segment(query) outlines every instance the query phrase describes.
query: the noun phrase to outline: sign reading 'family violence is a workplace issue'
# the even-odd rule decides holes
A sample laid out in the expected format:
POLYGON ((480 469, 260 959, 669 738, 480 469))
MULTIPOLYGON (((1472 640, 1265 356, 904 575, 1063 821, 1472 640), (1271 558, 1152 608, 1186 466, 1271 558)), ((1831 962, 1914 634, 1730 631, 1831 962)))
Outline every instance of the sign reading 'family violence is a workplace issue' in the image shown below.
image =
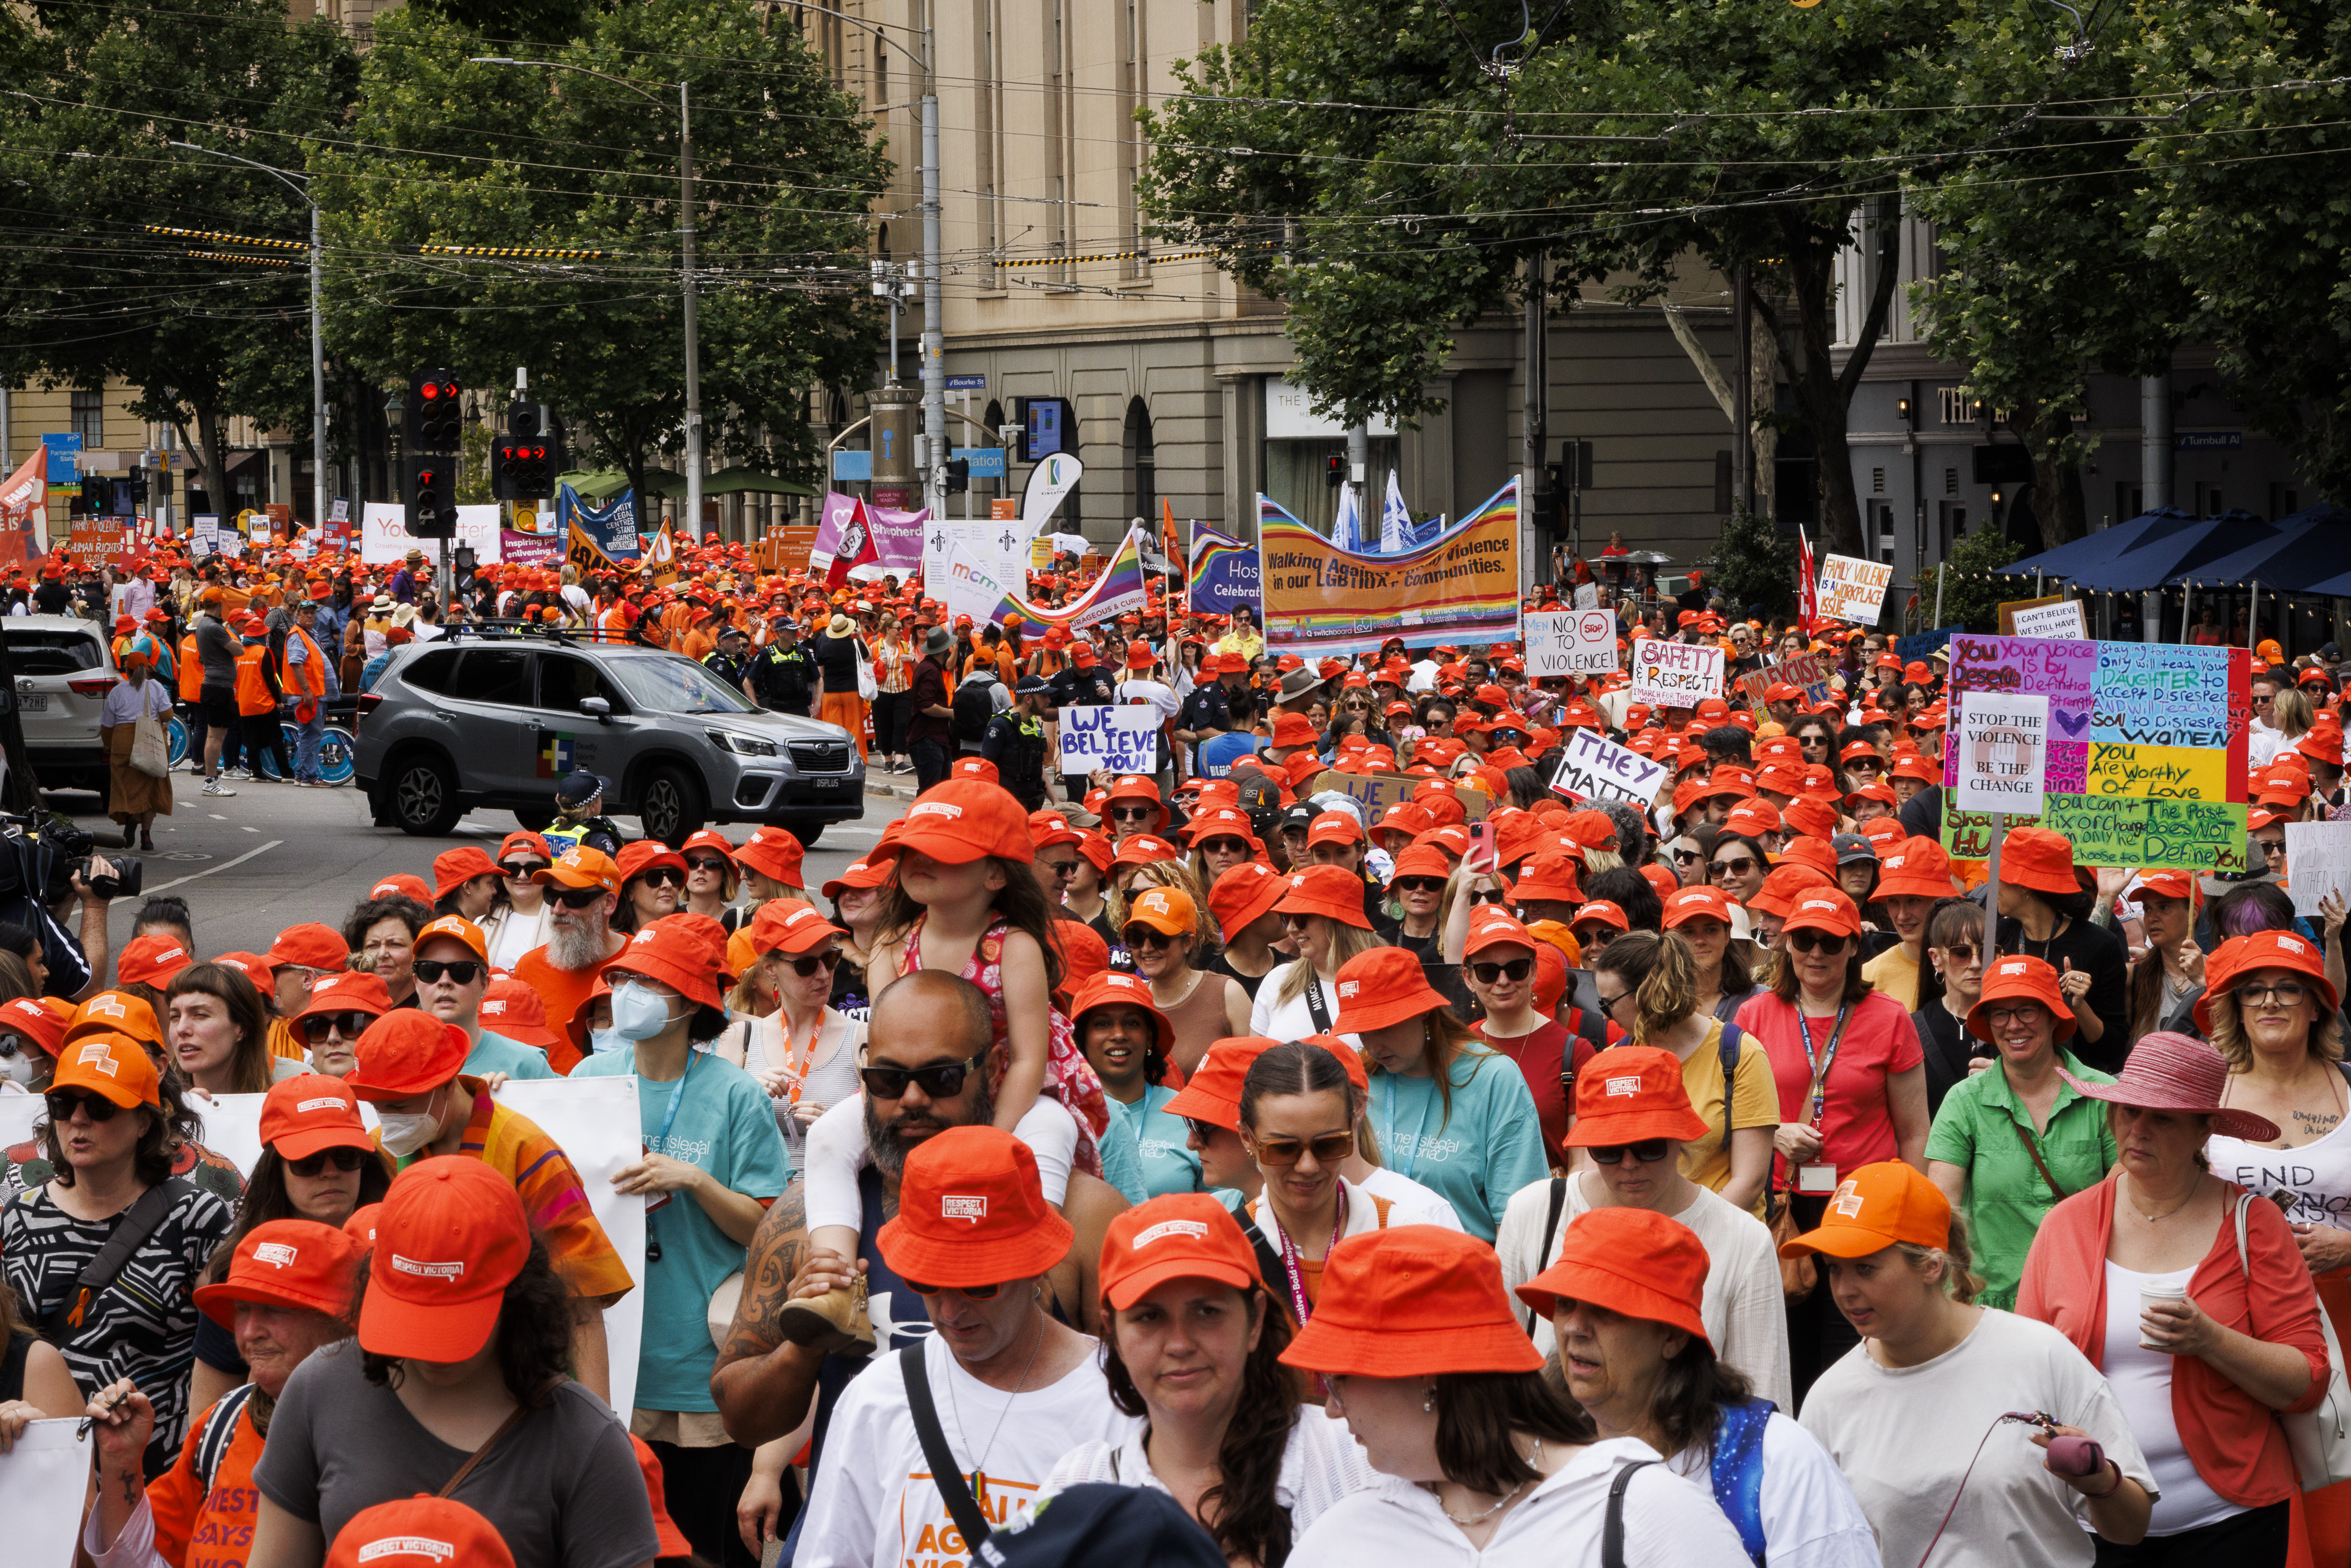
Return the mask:
POLYGON ((1722 648, 1710 644, 1687 643, 1658 638, 1645 638, 1632 643, 1632 671, 1627 691, 1630 702, 1659 707, 1693 707, 1705 698, 1723 696, 1726 657, 1722 648))
POLYGON ((1608 740, 1600 731, 1578 726, 1565 732, 1562 760, 1552 781, 1552 789, 1575 800, 1622 800, 1647 809, 1670 777, 1670 768, 1608 740))
POLYGON ((1832 554, 1823 556, 1816 597, 1818 616, 1865 625, 1876 624, 1893 573, 1892 565, 1832 554))
POLYGON ((1522 619, 1526 672, 1531 678, 1562 677, 1592 674, 1614 674, 1618 668, 1618 622, 1614 613, 1595 609, 1590 611, 1529 612, 1522 619))

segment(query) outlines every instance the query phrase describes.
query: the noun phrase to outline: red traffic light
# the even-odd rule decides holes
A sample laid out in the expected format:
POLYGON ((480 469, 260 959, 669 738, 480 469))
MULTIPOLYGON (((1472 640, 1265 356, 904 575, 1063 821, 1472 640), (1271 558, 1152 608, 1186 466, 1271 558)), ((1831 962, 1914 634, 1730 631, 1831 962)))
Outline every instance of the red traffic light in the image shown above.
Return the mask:
POLYGON ((435 383, 427 380, 420 388, 420 396, 426 400, 435 400, 441 393, 441 388, 435 383))

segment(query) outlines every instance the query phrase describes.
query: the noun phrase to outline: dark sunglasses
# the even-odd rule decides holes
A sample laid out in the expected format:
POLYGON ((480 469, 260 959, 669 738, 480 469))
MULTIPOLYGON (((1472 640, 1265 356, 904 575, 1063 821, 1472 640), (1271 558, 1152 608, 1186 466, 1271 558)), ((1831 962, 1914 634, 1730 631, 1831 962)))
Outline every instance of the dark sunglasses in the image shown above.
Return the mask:
POLYGON ((2282 841, 2256 840, 2266 858, 2283 855, 2286 852, 2286 847, 2282 841))
POLYGON ((1232 854, 1245 856, 1249 852, 1248 844, 1240 839, 1230 837, 1220 837, 1205 841, 1197 846, 1205 854, 1232 854))
POLYGON ((591 887, 576 889, 549 887, 547 896, 550 901, 570 909, 578 910, 584 909, 599 902, 607 895, 604 888, 591 887))
POLYGON ((1473 894, 1470 901, 1475 904, 1502 904, 1506 903, 1509 895, 1503 889, 1493 889, 1473 894))
POLYGON ((59 1124, 70 1121, 78 1110, 85 1111, 92 1123, 104 1123, 113 1118, 121 1108, 111 1102, 97 1095, 69 1092, 54 1092, 45 1096, 50 1120, 59 1124))
POLYGON ((837 947, 818 954, 793 956, 786 959, 796 975, 803 978, 810 977, 820 970, 829 973, 834 970, 841 959, 837 947))
POLYGON ((1719 878, 1725 875, 1747 876, 1755 870, 1757 862, 1752 856, 1741 856, 1735 859, 1713 862, 1711 865, 1712 873, 1719 878))
POLYGON ((893 1101, 902 1098, 910 1083, 919 1084, 925 1095, 933 1099, 951 1098, 960 1092, 967 1074, 976 1070, 980 1059, 977 1057, 959 1061, 936 1063, 911 1069, 893 1066, 863 1067, 858 1071, 865 1091, 877 1098, 893 1101))
POLYGON ((1065 878, 1074 875, 1078 868, 1078 860, 1074 858, 1065 862, 1046 862, 1049 868, 1057 878, 1065 878))
POLYGON ((1670 1140, 1657 1138, 1620 1145, 1588 1146, 1585 1151, 1596 1164, 1612 1166, 1621 1164, 1628 1154, 1642 1165, 1658 1163, 1667 1158, 1670 1151, 1670 1140))
POLYGON ((1513 982, 1524 980, 1532 971, 1536 960, 1529 957, 1499 962, 1473 962, 1466 965, 1474 978, 1482 984, 1491 985, 1505 977, 1513 982))
POLYGON ((1123 821, 1149 821, 1158 814, 1151 809, 1136 807, 1133 808, 1113 808, 1111 814, 1114 820, 1123 821))
POLYGON ((925 1284, 908 1280, 905 1283, 908 1289, 922 1296, 932 1297, 951 1290, 971 1300, 977 1301, 992 1300, 998 1295, 1004 1287, 1001 1283, 959 1287, 948 1287, 925 1284))
POLYGON ((472 985, 485 968, 478 960, 459 960, 441 961, 418 959, 412 962, 412 969, 417 979, 425 983, 436 983, 445 976, 459 986, 472 985))
POLYGON ((729 862, 723 859, 716 857, 693 857, 686 862, 690 871, 724 873, 729 869, 729 862))
POLYGON ((1446 885, 1444 878, 1409 876, 1398 879, 1395 885, 1400 893, 1441 893, 1446 885))
POLYGON ((683 887, 685 873, 678 868, 670 866, 657 866, 640 873, 637 880, 647 885, 683 887))
POLYGON ((1136 925, 1127 927, 1122 935, 1123 943, 1130 949, 1144 946, 1149 946, 1155 949, 1173 946, 1175 937, 1147 925, 1136 925))
POLYGON ((345 1040, 354 1040, 374 1022, 377 1015, 358 1010, 308 1015, 297 1021, 296 1027, 307 1041, 314 1046, 324 1042, 331 1032, 339 1032, 345 1040))
POLYGON ((370 1151, 344 1146, 325 1150, 308 1156, 287 1161, 287 1168, 297 1175, 308 1179, 315 1179, 322 1175, 330 1161, 336 1170, 347 1174, 360 1170, 370 1155, 370 1151))
POLYGON ((1807 954, 1818 951, 1825 955, 1834 956, 1844 952, 1851 939, 1846 936, 1825 933, 1807 928, 1783 934, 1788 946, 1795 951, 1807 954))
POLYGON ((1953 944, 1942 949, 1946 956, 1955 961, 1962 963, 1972 961, 1977 956, 1979 949, 1978 946, 1973 944, 1953 944))
POLYGON ((1307 1152, 1311 1151, 1319 1166, 1330 1166, 1351 1156, 1355 1150, 1355 1136, 1352 1129, 1322 1134, 1311 1139, 1285 1138, 1267 1138, 1253 1140, 1253 1157, 1261 1166, 1294 1166, 1307 1152))
POLYGON ((506 876, 513 880, 528 880, 535 873, 547 869, 549 862, 507 862, 501 869, 506 876))
POLYGON ((1699 852, 1695 851, 1675 850, 1672 856, 1677 863, 1687 865, 1698 862, 1704 857, 1699 852))
POLYGON ((1848 772, 1875 774, 1882 770, 1883 764, 1877 760, 1866 758, 1857 758, 1846 763, 1848 772))
POLYGON ((1212 1141, 1217 1133, 1223 1130, 1217 1124, 1198 1119, 1186 1117, 1183 1119, 1188 1132, 1198 1138, 1205 1144, 1212 1141))

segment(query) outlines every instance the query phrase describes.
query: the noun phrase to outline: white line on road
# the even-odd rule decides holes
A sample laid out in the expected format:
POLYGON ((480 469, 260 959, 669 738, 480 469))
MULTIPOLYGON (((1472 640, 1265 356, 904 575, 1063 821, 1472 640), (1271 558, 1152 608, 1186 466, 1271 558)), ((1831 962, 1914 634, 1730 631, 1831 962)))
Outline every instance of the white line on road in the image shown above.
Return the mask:
POLYGON ((256 833, 260 831, 251 826, 241 826, 240 831, 246 831, 249 833, 256 833))
POLYGON ((158 894, 225 870, 230 869, 279 846, 286 841, 273 840, 266 843, 221 864, 145 889, 146 895, 158 894))

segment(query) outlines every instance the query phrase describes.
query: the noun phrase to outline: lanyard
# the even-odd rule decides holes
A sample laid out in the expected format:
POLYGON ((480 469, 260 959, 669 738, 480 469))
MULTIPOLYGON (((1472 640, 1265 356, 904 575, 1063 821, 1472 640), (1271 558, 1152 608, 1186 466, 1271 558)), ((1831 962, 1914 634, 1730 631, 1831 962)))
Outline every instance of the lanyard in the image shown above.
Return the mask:
MULTIPOLYGON (((1280 1252, 1296 1320, 1302 1326, 1311 1315, 1313 1308, 1305 1288, 1300 1253, 1285 1228, 1280 1228, 1280 1252)), ((1332 1247, 1346 1235, 1347 1195, 1344 1178, 1339 1178, 1336 1197, 1336 1210, 1332 1239, 1332 1247)), ((1272 1213, 1270 1201, 1266 1206, 1269 1218, 1272 1213)))
MULTIPOLYGON (((695 1053, 689 1050, 684 1069, 671 1093, 656 1140, 662 1146, 658 1151, 649 1148, 648 1152, 666 1152, 669 1134, 679 1109, 695 1053)), ((657 1207, 666 1206, 670 1195, 663 1195, 658 1200, 648 1203, 646 1212, 648 1229, 646 1257, 648 1261, 661 1261, 662 1252, 659 1239, 652 1230, 652 1217, 657 1207)))
POLYGON ((1825 1113, 1825 1080, 1838 1049, 1851 1012, 1850 1004, 1841 1007, 1824 1054, 1817 1054, 1800 998, 1796 1008, 1798 1023, 1808 1061, 1813 1068, 1811 1120, 1816 1130, 1825 1113))
POLYGON ((806 1076, 823 1026, 823 1009, 820 1009, 816 1023, 812 1027, 806 1049, 795 1061, 788 1016, 779 1006, 777 1015, 779 1031, 784 1035, 785 1052, 780 1071, 788 1081, 788 1103, 796 1105, 803 1093, 806 1076))

